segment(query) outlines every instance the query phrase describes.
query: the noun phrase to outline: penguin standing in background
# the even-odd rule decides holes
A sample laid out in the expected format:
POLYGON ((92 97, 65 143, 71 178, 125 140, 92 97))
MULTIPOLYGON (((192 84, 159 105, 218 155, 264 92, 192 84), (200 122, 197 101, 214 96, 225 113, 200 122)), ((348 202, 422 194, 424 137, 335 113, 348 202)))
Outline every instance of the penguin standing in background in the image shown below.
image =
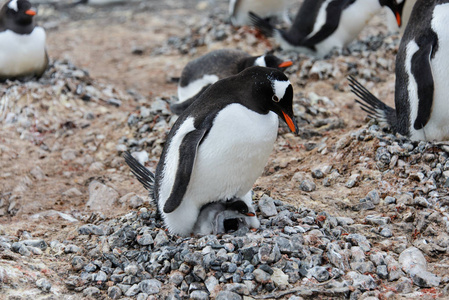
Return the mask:
MULTIPOLYGON (((279 117, 285 121, 294 133, 298 130, 293 113, 293 89, 285 74, 275 69, 255 66, 247 69, 236 75, 218 81, 209 88, 181 114, 170 131, 154 176, 139 171, 142 166, 130 164, 131 169, 140 174, 138 178, 145 183, 157 205, 167 228, 173 234, 186 236, 192 233, 202 207, 210 203, 237 198, 245 202, 250 212, 254 211, 252 204, 251 190, 254 183, 263 171, 277 136, 279 117)), ((256 227, 259 223, 254 215, 252 222, 256 227)))
MULTIPOLYGON (((404 1, 401 16, 401 25, 399 28, 396 20, 396 16, 393 15, 389 9, 388 8, 386 13, 387 21, 387 25, 389 32, 394 32, 392 33, 400 32, 401 35, 403 35, 405 29, 408 22, 410 18, 411 12, 415 3, 416 3, 416 0, 402 0, 404 1)), ((398 0, 399 4, 401 0, 398 0)))
POLYGON ((418 0, 413 8, 410 19, 400 44, 396 60, 395 109, 388 106, 373 95, 354 79, 350 78, 352 90, 361 100, 356 100, 371 116, 379 119, 382 123, 386 123, 393 131, 401 134, 415 141, 423 140, 428 141, 440 141, 449 139, 449 120, 448 116, 449 108, 449 85, 447 79, 449 67, 449 0, 418 0))
POLYGON ((277 29, 257 15, 251 12, 249 14, 253 24, 256 27, 269 37, 274 37, 282 49, 300 52, 321 58, 330 53, 334 48, 341 49, 347 45, 356 38, 372 17, 379 12, 381 8, 385 6, 390 8, 396 16, 399 27, 401 23, 401 13, 403 4, 402 0, 305 0, 299 10, 292 25, 288 31, 277 29))
POLYGON ((30 2, 23 0, 10 0, 4 4, 0 11, 0 82, 9 79, 19 79, 27 77, 40 77, 45 71, 48 65, 48 58, 45 46, 46 39, 46 35, 43 28, 35 25, 35 20, 36 10, 32 8, 30 2))
POLYGON ((220 79, 235 75, 247 68, 253 66, 258 66, 276 68, 283 71, 288 67, 292 65, 292 61, 283 61, 275 56, 270 54, 259 56, 252 56, 245 52, 240 50, 228 49, 223 49, 210 52, 188 63, 182 71, 178 87, 178 96, 179 102, 172 104, 170 108, 172 112, 179 115, 190 105, 211 85, 220 79))
POLYGON ((267 18, 275 16, 282 18, 284 22, 290 25, 291 21, 288 16, 287 0, 230 0, 229 6, 229 10, 230 20, 233 26, 237 26, 250 25, 251 23, 248 12, 252 11, 263 18, 267 18))

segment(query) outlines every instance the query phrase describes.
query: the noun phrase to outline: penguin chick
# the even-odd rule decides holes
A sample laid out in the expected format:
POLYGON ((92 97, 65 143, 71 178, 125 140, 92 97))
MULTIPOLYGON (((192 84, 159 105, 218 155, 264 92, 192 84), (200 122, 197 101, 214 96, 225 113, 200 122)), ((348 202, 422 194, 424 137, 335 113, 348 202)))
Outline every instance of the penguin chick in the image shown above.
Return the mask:
POLYGON ((400 44, 396 60, 395 109, 388 106, 373 95, 352 77, 350 79, 352 91, 359 97, 361 101, 356 100, 370 116, 378 118, 382 123, 386 123, 393 131, 401 134, 415 141, 423 140, 428 141, 439 141, 449 139, 449 119, 447 115, 449 104, 446 97, 449 93, 449 86, 447 82, 447 70, 449 70, 449 33, 447 26, 449 19, 449 0, 418 0, 413 8, 410 19, 400 44))
POLYGON ((153 193, 152 198, 156 201, 165 224, 171 233, 186 236, 192 233, 202 207, 206 204, 236 198, 242 199, 251 210, 251 191, 253 184, 262 173, 271 151, 278 132, 278 118, 283 119, 294 133, 298 131, 292 108, 293 98, 293 89, 285 74, 276 69, 261 67, 251 67, 238 74, 218 81, 209 88, 191 105, 180 115, 168 135, 151 187, 153 193))
POLYGON ((229 10, 230 20, 233 26, 237 26, 250 25, 251 21, 248 15, 248 12, 251 11, 264 18, 272 17, 274 16, 281 17, 286 24, 291 25, 291 21, 288 15, 288 1, 284 0, 230 0, 229 6, 229 10))
POLYGON ((189 62, 182 71, 178 88, 178 96, 179 102, 172 104, 170 108, 172 112, 179 115, 190 105, 212 84, 219 80, 239 73, 246 68, 253 66, 259 66, 275 68, 283 70, 292 65, 292 61, 284 61, 277 57, 270 54, 258 56, 252 56, 245 52, 240 50, 228 49, 222 49, 210 52, 189 62))
POLYGON ((32 8, 30 2, 23 0, 10 0, 5 3, 0 11, 0 81, 19 79, 23 79, 29 77, 35 77, 39 78, 45 71, 48 65, 48 57, 45 46, 46 40, 46 34, 42 27, 36 26, 35 21, 36 10, 32 8))
POLYGON ((403 1, 401 0, 305 0, 300 8, 290 29, 286 31, 275 28, 256 14, 252 12, 249 13, 252 23, 268 37, 274 37, 280 45, 282 49, 300 52, 320 58, 324 57, 334 49, 342 49, 356 38, 372 17, 384 6, 389 7, 393 12, 397 18, 398 25, 400 25, 401 19, 400 13, 402 9, 403 3, 399 4, 395 1, 403 1))
POLYGON ((236 231, 242 228, 258 228, 260 224, 256 217, 255 212, 250 210, 246 203, 240 199, 234 198, 227 201, 220 201, 211 203, 204 205, 201 209, 193 230, 194 234, 208 235, 209 234, 218 234, 227 233, 231 231, 236 231))

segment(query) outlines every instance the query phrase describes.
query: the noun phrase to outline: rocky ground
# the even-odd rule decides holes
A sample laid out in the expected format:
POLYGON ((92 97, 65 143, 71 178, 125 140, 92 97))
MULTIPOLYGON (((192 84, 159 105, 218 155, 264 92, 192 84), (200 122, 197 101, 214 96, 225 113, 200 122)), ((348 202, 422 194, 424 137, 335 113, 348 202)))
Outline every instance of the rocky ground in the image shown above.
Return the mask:
POLYGON ((295 111, 301 130, 296 137, 283 125, 263 176, 254 185, 256 209, 262 225, 256 232, 239 231, 228 235, 184 238, 169 235, 163 228, 145 191, 130 173, 121 156, 122 151, 137 152, 151 169, 155 168, 168 131, 175 120, 167 106, 176 94, 175 79, 189 60, 214 49, 237 47, 256 55, 274 47, 271 41, 258 38, 251 28, 233 28, 226 21, 226 3, 222 1, 135 1, 108 7, 66 6, 66 1, 39 1, 39 21, 47 30, 51 67, 39 81, 10 82, 0 85, 0 299, 180 299, 306 299, 318 297, 322 299, 431 299, 448 297, 449 281, 448 262, 449 147, 443 144, 415 143, 382 129, 355 105, 346 77, 352 74, 388 104, 393 104, 394 82, 394 60, 400 37, 387 33, 383 16, 376 16, 355 42, 342 52, 318 61, 305 56, 279 51, 275 55, 294 60, 295 64, 286 72, 294 86, 295 111))

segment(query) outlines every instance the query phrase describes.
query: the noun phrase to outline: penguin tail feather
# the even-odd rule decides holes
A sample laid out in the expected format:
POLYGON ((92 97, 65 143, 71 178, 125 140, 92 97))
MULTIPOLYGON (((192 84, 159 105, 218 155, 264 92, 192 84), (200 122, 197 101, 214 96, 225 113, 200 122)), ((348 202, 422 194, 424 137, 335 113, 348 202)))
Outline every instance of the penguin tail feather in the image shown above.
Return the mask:
POLYGON ((137 179, 144 187, 144 188, 150 192, 150 195, 153 195, 154 183, 154 174, 151 172, 137 160, 127 151, 123 154, 125 161, 131 169, 131 172, 135 175, 137 179))
POLYGON ((376 97, 352 76, 349 76, 348 79, 350 83, 351 92, 355 94, 359 99, 354 100, 361 106, 362 110, 368 113, 368 116, 372 118, 377 119, 382 123, 392 126, 394 124, 390 124, 390 118, 395 115, 395 110, 384 103, 376 97))
POLYGON ((249 10, 248 14, 252 25, 256 27, 258 29, 267 37, 273 37, 275 28, 268 22, 256 14, 249 10))

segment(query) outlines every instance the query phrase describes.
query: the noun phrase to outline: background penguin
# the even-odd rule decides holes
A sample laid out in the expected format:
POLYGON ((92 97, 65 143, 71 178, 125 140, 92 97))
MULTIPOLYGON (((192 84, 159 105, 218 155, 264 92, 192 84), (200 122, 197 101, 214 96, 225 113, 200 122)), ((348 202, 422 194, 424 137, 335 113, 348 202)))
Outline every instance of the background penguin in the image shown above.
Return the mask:
POLYGON ((34 17, 36 14, 36 10, 32 9, 30 2, 23 0, 12 0, 5 3, 0 12, 0 80, 22 78, 30 76, 40 77, 45 71, 48 65, 48 58, 45 47, 46 35, 43 28, 35 25, 34 17))
POLYGON ((259 66, 276 68, 283 70, 292 65, 292 61, 283 61, 275 56, 269 54, 260 56, 252 56, 245 52, 240 50, 228 49, 222 49, 210 52, 188 63, 183 70, 180 79, 178 87, 178 96, 179 102, 171 105, 171 109, 173 113, 178 114, 182 113, 187 107, 197 99, 199 95, 203 92, 212 84, 221 79, 234 75, 251 66, 259 66))
POLYGON ((381 122, 385 123, 395 131, 414 140, 440 141, 449 139, 449 103, 448 99, 449 89, 447 78, 449 67, 449 32, 448 28, 449 16, 449 0, 418 0, 415 5, 403 37, 400 44, 396 60, 395 109, 386 105, 373 95, 354 79, 350 79, 353 92, 360 98, 362 102, 358 101, 371 116, 379 118, 381 122))
POLYGON ((233 26, 238 26, 249 25, 251 24, 248 12, 252 11, 263 18, 267 18, 275 16, 284 19, 282 20, 288 24, 292 24, 288 16, 288 0, 230 0, 229 6, 229 10, 230 20, 233 26))
POLYGON ((202 207, 199 214, 193 229, 194 234, 208 235, 209 234, 220 234, 238 230, 245 227, 248 228, 252 227, 256 228, 260 227, 258 221, 255 217, 255 212, 249 210, 250 209, 244 201, 239 199, 234 198, 227 201, 220 201, 207 204, 202 207))
POLYGON ((323 57, 335 48, 340 49, 344 47, 356 38, 372 17, 384 6, 389 7, 393 12, 397 18, 398 25, 400 25, 400 14, 403 3, 399 4, 395 1, 403 1, 401 0, 305 0, 298 12, 296 16, 293 24, 288 31, 277 29, 257 15, 251 12, 249 14, 252 20, 253 25, 262 31, 265 35, 269 37, 273 36, 280 45, 282 49, 300 52, 319 57, 323 57))
MULTIPOLYGON (((298 131, 292 108, 293 96, 293 89, 286 76, 279 70, 262 67, 251 67, 236 75, 218 81, 209 88, 190 106, 178 118, 169 134, 156 170, 153 183, 152 176, 144 176, 148 187, 152 192, 152 198, 156 201, 166 226, 171 233, 185 236, 192 233, 201 209, 206 204, 218 201, 225 201, 235 197, 243 200, 251 211, 253 211, 251 193, 252 185, 262 173, 272 149, 278 130, 279 116, 284 120, 292 131, 298 131)), ((130 169, 136 169, 132 163, 130 169)))
MULTIPOLYGON (((399 28, 397 22, 396 17, 392 14, 390 9, 386 9, 387 25, 389 32, 400 32, 401 35, 403 35, 405 29, 408 22, 410 18, 411 12, 415 3, 416 3, 416 0, 403 0, 404 2, 401 15, 401 24, 399 28)), ((401 0, 397 0, 399 4, 401 0)))

